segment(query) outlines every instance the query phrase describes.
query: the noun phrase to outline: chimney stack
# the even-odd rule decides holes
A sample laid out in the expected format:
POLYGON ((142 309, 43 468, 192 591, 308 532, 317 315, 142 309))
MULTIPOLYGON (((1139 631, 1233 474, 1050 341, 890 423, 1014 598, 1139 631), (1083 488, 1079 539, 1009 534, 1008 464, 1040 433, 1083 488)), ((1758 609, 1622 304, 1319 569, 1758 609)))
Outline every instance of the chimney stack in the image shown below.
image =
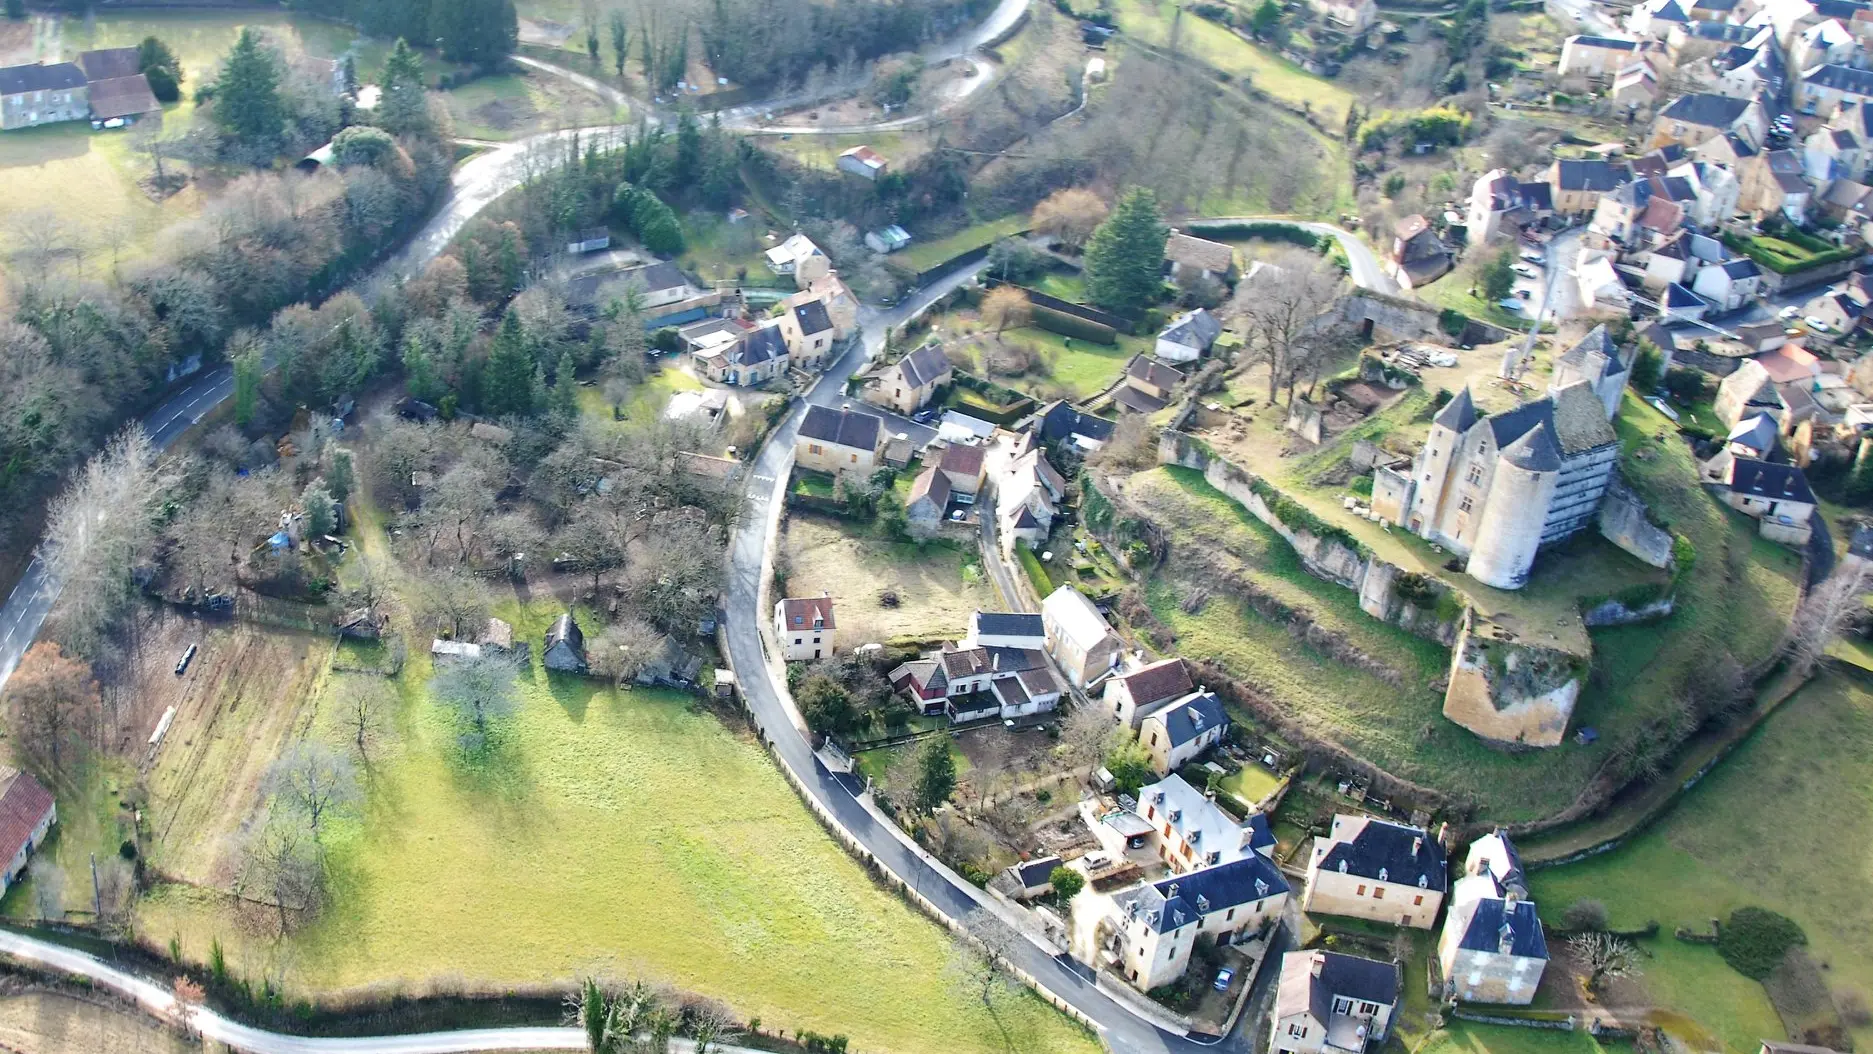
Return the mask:
POLYGON ((1412 855, 1415 857, 1419 855, 1422 848, 1424 839, 1421 837, 1414 837, 1413 842, 1412 855))
POLYGON ((1311 976, 1315 978, 1320 978, 1324 965, 1324 952, 1316 952, 1311 956, 1310 971, 1311 976))

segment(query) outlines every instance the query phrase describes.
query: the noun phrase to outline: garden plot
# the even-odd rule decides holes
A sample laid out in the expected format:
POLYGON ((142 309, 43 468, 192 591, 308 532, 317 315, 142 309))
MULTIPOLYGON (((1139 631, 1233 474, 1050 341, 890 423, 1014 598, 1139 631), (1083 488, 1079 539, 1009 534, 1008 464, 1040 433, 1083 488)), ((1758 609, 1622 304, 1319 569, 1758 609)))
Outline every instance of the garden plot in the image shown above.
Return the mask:
POLYGON ((785 589, 789 595, 805 596, 831 592, 841 639, 853 643, 955 639, 964 633, 975 610, 999 610, 1001 606, 984 574, 976 547, 943 542, 917 544, 886 540, 870 528, 812 514, 791 514, 781 544, 788 570, 785 589))

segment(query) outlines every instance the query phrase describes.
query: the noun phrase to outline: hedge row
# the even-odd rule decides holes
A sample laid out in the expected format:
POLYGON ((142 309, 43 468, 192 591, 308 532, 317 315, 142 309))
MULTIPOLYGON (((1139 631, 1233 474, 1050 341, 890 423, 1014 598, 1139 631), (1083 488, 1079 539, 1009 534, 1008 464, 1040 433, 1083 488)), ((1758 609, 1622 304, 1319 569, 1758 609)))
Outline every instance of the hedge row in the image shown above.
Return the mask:
POLYGON ((1081 339, 1100 344, 1111 345, 1116 343, 1117 332, 1113 327, 1083 319, 1040 305, 1033 305, 1031 309, 1031 325, 1066 337, 1081 339))
POLYGON ((1191 228, 1194 233, 1205 238, 1227 240, 1257 239, 1286 242, 1317 251, 1321 250, 1325 239, 1304 228, 1292 224, 1275 222, 1247 222, 1209 225, 1191 228))
MULTIPOLYGON (((1781 275, 1795 274, 1830 264, 1858 258, 1865 250, 1852 246, 1836 248, 1831 247, 1799 260, 1794 260, 1765 246, 1760 245, 1755 239, 1745 239, 1724 231, 1721 239, 1727 247, 1743 254, 1761 266, 1781 275)), ((1788 244, 1797 244, 1783 237, 1788 244)))

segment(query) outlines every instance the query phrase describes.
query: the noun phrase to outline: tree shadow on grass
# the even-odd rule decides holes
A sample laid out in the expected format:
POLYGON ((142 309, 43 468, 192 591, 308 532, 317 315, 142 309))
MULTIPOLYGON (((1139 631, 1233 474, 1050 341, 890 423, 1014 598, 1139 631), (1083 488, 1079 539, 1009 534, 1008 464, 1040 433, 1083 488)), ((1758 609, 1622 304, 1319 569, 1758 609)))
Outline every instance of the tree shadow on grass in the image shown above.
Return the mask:
POLYGON ((544 671, 536 673, 532 683, 534 687, 541 689, 558 704, 575 724, 583 724, 594 696, 607 689, 602 681, 572 674, 544 671))

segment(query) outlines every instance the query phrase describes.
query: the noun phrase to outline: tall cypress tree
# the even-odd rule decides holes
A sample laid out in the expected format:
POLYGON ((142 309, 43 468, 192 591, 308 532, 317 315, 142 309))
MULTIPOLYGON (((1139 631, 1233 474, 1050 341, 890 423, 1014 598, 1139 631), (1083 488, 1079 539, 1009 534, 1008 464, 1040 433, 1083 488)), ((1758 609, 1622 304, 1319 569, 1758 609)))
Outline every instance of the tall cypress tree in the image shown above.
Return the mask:
POLYGON ((1133 187, 1124 194, 1111 216, 1095 230, 1084 254, 1084 285, 1090 301, 1119 314, 1135 314, 1157 300, 1162 284, 1162 268, 1168 228, 1162 223, 1154 191, 1144 187, 1133 187))
POLYGON ((376 124, 395 135, 402 135, 427 129, 429 124, 423 64, 421 58, 403 38, 399 37, 385 63, 381 81, 382 96, 375 112, 376 124))
POLYGON ((243 30, 227 59, 215 88, 214 118, 224 130, 258 152, 278 142, 282 133, 285 117, 285 106, 280 94, 281 69, 278 54, 264 45, 253 28, 243 30))
POLYGON ((533 412, 535 363, 517 313, 511 307, 506 313, 496 334, 481 380, 481 402, 483 411, 494 417, 508 413, 528 414, 533 412))

